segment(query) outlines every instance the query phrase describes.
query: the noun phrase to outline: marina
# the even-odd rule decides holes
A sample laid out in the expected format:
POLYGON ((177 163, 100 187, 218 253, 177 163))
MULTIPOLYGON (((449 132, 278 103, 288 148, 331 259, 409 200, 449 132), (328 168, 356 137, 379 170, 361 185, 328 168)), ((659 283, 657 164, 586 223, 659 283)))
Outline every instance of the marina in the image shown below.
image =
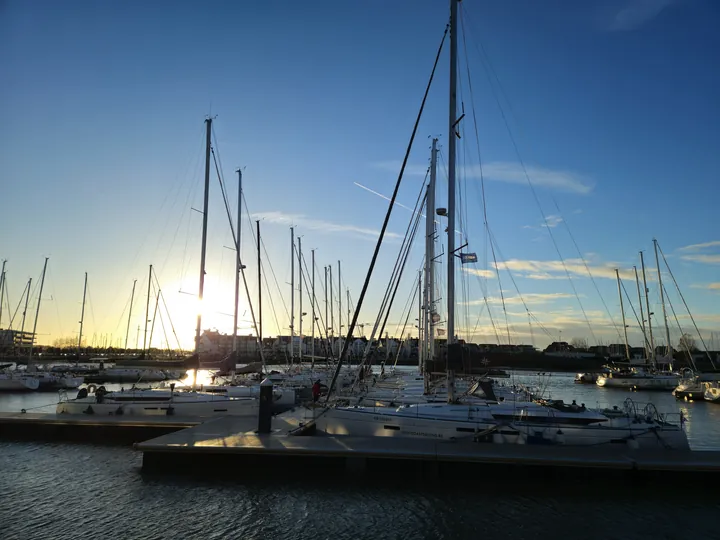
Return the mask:
POLYGON ((600 8, 531 2, 508 5, 477 0, 375 2, 173 5, 34 6, 10 0, 2 18, 9 82, 0 174, 4 178, 0 267, 0 537, 9 539, 60 540, 82 536, 117 538, 400 539, 514 538, 716 538, 720 457, 719 239, 710 225, 716 212, 717 81, 708 76, 707 52, 720 48, 715 14, 707 6, 662 0, 618 0, 600 8))

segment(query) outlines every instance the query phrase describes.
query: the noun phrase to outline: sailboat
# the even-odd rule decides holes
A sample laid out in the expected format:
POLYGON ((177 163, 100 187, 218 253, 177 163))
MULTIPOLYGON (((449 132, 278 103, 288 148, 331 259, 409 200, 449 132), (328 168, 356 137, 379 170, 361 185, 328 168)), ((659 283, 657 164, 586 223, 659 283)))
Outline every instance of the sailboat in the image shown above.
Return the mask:
MULTIPOLYGON (((221 393, 196 392, 193 372, 193 383, 191 391, 177 391, 172 383, 169 388, 153 389, 143 389, 131 388, 130 390, 108 391, 102 386, 89 393, 87 388, 81 389, 76 398, 59 402, 56 409, 58 414, 142 415, 214 416, 223 415, 255 415, 259 411, 258 400, 255 396, 230 397, 227 392, 221 393)), ((203 224, 202 234, 200 276, 198 298, 202 301, 204 288, 209 194, 211 147, 212 118, 206 118, 206 152, 203 224)), ((197 355, 200 341, 201 323, 201 312, 197 315, 195 355, 197 355)))
MULTIPOLYGON (((657 240, 653 239, 661 301, 665 323, 668 354, 665 364, 670 368, 666 370, 658 369, 658 360, 653 339, 650 306, 643 254, 641 250, 640 255, 646 306, 648 317, 648 329, 649 341, 646 341, 647 351, 645 364, 635 366, 630 364, 626 367, 610 367, 610 372, 597 377, 596 384, 601 387, 640 390, 671 390, 677 387, 681 376, 672 370, 672 351, 669 328, 667 318, 663 288, 657 249, 657 240)), ((629 348, 627 344, 627 328, 624 324, 625 328, 626 352, 629 362, 629 348)), ((638 292, 642 318, 642 298, 640 294, 638 280, 638 292)), ((645 334, 644 319, 642 323, 643 336, 645 334)))
MULTIPOLYGON (((681 426, 671 424, 651 407, 639 412, 636 405, 627 400, 625 410, 594 411, 577 404, 568 405, 560 401, 509 401, 497 399, 491 388, 484 392, 484 398, 458 403, 455 394, 454 375, 449 371, 447 385, 447 403, 411 403, 398 407, 328 407, 316 412, 315 423, 318 429, 334 435, 407 437, 446 440, 466 438, 480 442, 524 444, 528 443, 581 445, 624 444, 632 448, 642 447, 688 449, 687 438, 681 426)), ((458 122, 456 98, 457 68, 457 38, 458 0, 450 0, 450 88, 448 166, 448 209, 438 209, 437 213, 448 217, 447 299, 448 309, 447 326, 448 356, 462 346, 456 342, 455 321, 454 259, 459 248, 455 249, 455 168, 456 154, 454 133, 458 122)), ((435 208, 427 208, 427 220, 433 220, 435 208)))

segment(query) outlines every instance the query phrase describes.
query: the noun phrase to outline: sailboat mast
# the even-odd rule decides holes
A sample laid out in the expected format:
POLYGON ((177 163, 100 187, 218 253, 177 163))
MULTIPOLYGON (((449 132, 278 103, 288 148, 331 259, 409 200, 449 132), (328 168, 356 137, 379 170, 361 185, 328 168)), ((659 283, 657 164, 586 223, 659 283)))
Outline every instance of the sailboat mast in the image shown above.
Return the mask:
MULTIPOLYGON (((40 307, 46 272, 47 265, 49 258, 46 256, 45 260, 41 278, 41 282, 39 291, 38 295, 38 299, 33 327, 32 337, 28 362, 28 369, 32 361, 32 356, 36 333, 37 326, 39 315, 40 307)), ((29 296, 29 290, 28 293, 29 296)))
POLYGON ((423 341, 422 334, 424 318, 423 315, 422 283, 422 270, 418 270, 418 275, 418 368, 420 373, 424 372, 423 368, 424 352, 422 343, 423 341))
POLYGON ((312 274, 311 285, 311 316, 312 320, 311 339, 311 362, 314 366, 315 354, 315 329, 316 317, 315 310, 316 306, 315 285, 315 249, 311 249, 311 270, 312 274))
POLYGON ((260 349, 260 353, 263 358, 262 351, 262 278, 261 255, 260 220, 256 220, 257 252, 258 283, 258 341, 260 349))
POLYGON ((290 328, 291 332, 290 339, 290 359, 292 364, 294 357, 294 314, 295 316, 294 307, 295 296, 294 285, 294 268, 295 252, 294 247, 295 243, 294 238, 294 228, 290 226, 291 238, 291 300, 290 323, 290 328))
MULTIPOLYGON (((147 337, 149 317, 149 309, 151 289, 152 273, 152 263, 149 267, 149 272, 148 285, 146 305, 146 313, 144 330, 143 353, 143 357, 146 351, 147 345, 147 337)), ((195 349, 197 352, 197 343, 199 343, 199 336, 196 335, 196 345, 195 349)))
POLYGON ((131 296, 131 303, 130 301, 128 320, 126 333, 125 344, 125 349, 127 352, 127 348, 129 333, 130 323, 132 314, 132 310, 134 301, 134 294, 137 280, 135 278, 133 285, 131 296))
POLYGON ((433 293, 434 295, 434 275, 433 268, 434 256, 435 224, 434 220, 435 206, 436 175, 437 171, 437 138, 433 138, 432 143, 431 157, 430 180, 427 191, 426 208, 426 254, 425 277, 426 288, 425 297, 425 349, 427 352, 427 358, 432 359, 434 355, 434 334, 432 317, 434 304, 433 293))
POLYGON ((640 253, 641 265, 643 280, 643 284, 645 292, 646 307, 647 311, 648 321, 648 330, 650 350, 650 359, 654 366, 655 363, 655 349, 652 331, 652 327, 651 318, 652 314, 650 310, 649 297, 649 290, 647 286, 646 276, 643 253, 642 250, 640 253))
POLYGON ((620 300, 620 304, 622 316, 624 334, 625 346, 625 355, 628 361, 630 360, 630 353, 628 341, 627 327, 626 323, 622 293, 621 287, 621 283, 618 269, 615 269, 618 287, 618 292, 620 300))
MULTIPOLYGON (((342 291, 341 268, 341 264, 340 260, 337 261, 338 265, 338 334, 342 343, 342 337, 343 333, 342 328, 343 328, 342 321, 342 291)), ((338 349, 342 349, 342 345, 340 345, 338 349)))
MULTIPOLYGON (((85 272, 84 284, 83 297, 81 312, 80 327, 79 331, 78 344, 78 360, 79 360, 81 352, 82 335, 83 331, 84 319, 84 314, 86 297, 87 283, 87 272, 85 272)), ((134 293, 134 286, 133 291, 134 293)))
MULTIPOLYGON (((329 342, 328 324, 329 320, 328 309, 328 268, 326 265, 324 268, 324 281, 325 285, 324 290, 325 313, 325 317, 324 321, 325 329, 325 336, 327 341, 329 342)), ((326 349, 326 358, 328 353, 326 349)))
POLYGON ((666 333, 667 353, 672 359, 672 349, 666 308, 665 304, 664 289, 662 282, 659 260, 658 255, 658 247, 657 240, 653 239, 656 262, 658 279, 660 292, 660 296, 663 314, 665 329, 666 333))
POLYGON ((448 255, 447 263, 448 279, 447 289, 448 321, 448 332, 447 341, 448 345, 455 343, 455 206, 456 184, 456 141, 455 137, 457 118, 457 98, 456 94, 457 78, 457 50, 458 34, 457 30, 458 6, 458 0, 450 0, 451 11, 450 20, 450 79, 448 149, 448 255))
POLYGON ((303 272, 302 271, 302 258, 301 237, 299 236, 297 240, 298 244, 298 261, 299 283, 299 352, 299 360, 302 364, 303 354, 303 335, 302 331, 303 322, 302 299, 303 272))
POLYGON ((0 273, 0 328, 2 323, 2 317, 4 297, 5 272, 5 268, 7 260, 3 260, 2 266, 2 270, 0 273))
POLYGON ((233 337, 232 344, 233 352, 237 355, 238 349, 237 336, 239 303, 240 283, 241 261, 240 253, 241 243, 242 187, 242 170, 238 168, 238 192, 237 215, 237 228, 236 245, 235 286, 234 309, 233 337))
MULTIPOLYGON (((334 338, 335 332, 334 317, 334 313, 333 306, 334 308, 333 295, 333 286, 332 269, 332 265, 328 265, 329 283, 330 307, 330 332, 334 338)), ((331 345, 332 348, 332 342, 331 345)))
POLYGON ((212 121, 211 117, 205 120, 206 126, 206 145, 205 168, 204 193, 203 214, 203 222, 201 248, 201 255, 198 296, 198 309, 194 352, 197 354, 199 350, 202 319, 206 256, 207 238, 209 195, 210 171, 212 121))
POLYGON ((640 310, 640 319, 641 327, 643 335, 643 347, 645 351, 646 358, 649 358, 649 353, 647 343, 648 343, 647 338, 644 315, 644 311, 641 293, 640 286, 638 271, 636 266, 633 266, 633 268, 636 280, 637 291, 640 310))
POLYGON ((21 340, 24 345, 24 332, 26 317, 29 301, 29 297, 31 289, 32 278, 29 278, 28 282, 24 309, 22 314, 21 329, 21 340))

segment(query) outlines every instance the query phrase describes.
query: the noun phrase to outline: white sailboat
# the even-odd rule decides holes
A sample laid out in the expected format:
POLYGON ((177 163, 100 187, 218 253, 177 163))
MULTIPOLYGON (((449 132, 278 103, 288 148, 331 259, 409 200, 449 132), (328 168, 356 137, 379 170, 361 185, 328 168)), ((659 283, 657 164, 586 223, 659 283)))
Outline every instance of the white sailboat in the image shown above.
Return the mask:
MULTIPOLYGON (((385 407, 329 407, 317 412, 314 424, 321 430, 334 435, 369 436, 385 436, 450 440, 462 438, 497 443, 529 443, 578 445, 625 444, 633 448, 642 447, 688 449, 688 442, 682 427, 670 424, 651 407, 639 413, 634 407, 626 407, 625 411, 614 410, 609 414, 559 402, 527 402, 494 400, 492 396, 463 403, 456 403, 453 377, 449 374, 447 403, 421 403, 405 405, 397 408, 385 407)), ((454 279, 455 235, 455 137, 456 125, 458 121, 456 104, 457 22, 458 0, 451 0, 450 35, 450 100, 448 160, 448 209, 442 213, 448 217, 447 303, 448 307, 448 354, 455 341, 455 302, 454 279)), ((435 208, 427 208, 427 219, 431 221, 435 208)))
POLYGON ((0 391, 31 391, 38 390, 40 383, 37 377, 28 376, 22 373, 7 370, 0 373, 0 391))
MULTIPOLYGON (((647 361, 645 366, 630 366, 626 368, 610 369, 609 373, 598 376, 596 383, 599 387, 641 390, 672 390, 678 386, 680 379, 680 375, 672 370, 672 351, 664 298, 664 292, 657 250, 657 241, 653 239, 661 301, 665 323, 666 338, 669 354, 666 365, 670 366, 668 370, 661 370, 657 368, 658 359, 656 354, 652 331, 652 322, 643 254, 641 250, 640 255, 646 306, 648 317, 648 325, 649 345, 646 356, 647 361)), ((627 345, 627 328, 625 324, 626 352, 629 361, 629 349, 627 345)), ((642 298, 639 296, 642 318, 642 298)), ((643 320, 643 336, 645 330, 643 320)), ((639 293, 639 280, 638 282, 638 295, 639 293)))

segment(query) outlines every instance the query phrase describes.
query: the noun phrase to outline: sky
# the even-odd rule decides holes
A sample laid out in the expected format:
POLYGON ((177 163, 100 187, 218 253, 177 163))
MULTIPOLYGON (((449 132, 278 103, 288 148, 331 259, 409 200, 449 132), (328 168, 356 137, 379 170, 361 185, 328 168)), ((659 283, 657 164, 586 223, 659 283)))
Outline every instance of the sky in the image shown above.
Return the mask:
MULTIPOLYGON (((152 335, 152 346, 192 347, 197 310, 203 309, 203 328, 232 332, 235 251, 217 175, 211 167, 205 298, 200 309, 197 300, 202 220, 205 118, 213 117, 214 148, 235 223, 239 167, 243 170, 242 257, 254 310, 258 296, 254 225, 259 218, 263 243, 263 334, 289 333, 291 224, 300 237, 307 268, 315 249, 318 308, 324 320, 324 266, 333 265, 335 328, 347 324, 347 292, 357 301, 395 183, 450 11, 446 0, 206 2, 0 1, 0 250, 0 260, 6 260, 7 289, 0 327, 20 328, 24 286, 33 278, 26 329, 33 323, 43 262, 50 257, 36 326, 40 343, 78 337, 85 271, 89 276, 83 333, 87 344, 140 345, 152 335), (148 303, 148 265, 156 270, 148 303), (338 290, 338 260, 343 282, 338 290), (145 334, 145 310, 151 323, 145 334)), ((464 0, 460 6, 458 109, 465 114, 458 127, 458 239, 479 257, 476 264, 457 265, 457 332, 460 338, 483 343, 532 343, 540 348, 555 340, 585 339, 590 344, 621 342, 622 317, 614 269, 618 267, 627 295, 623 299, 631 345, 642 345, 634 269, 643 250, 656 343, 666 343, 653 243, 656 237, 678 287, 661 258, 672 344, 686 331, 700 341, 678 291, 682 293, 707 346, 720 348, 720 182, 720 75, 716 69, 720 7, 712 0, 507 1, 464 0)), ((377 315, 415 201, 424 185, 433 136, 440 146, 436 207, 447 206, 449 47, 445 44, 412 150, 380 254, 358 321, 368 336, 377 315)), ((417 307, 408 314, 424 254, 424 218, 390 314, 388 333, 416 335, 417 307)), ((447 268, 444 255, 434 265, 439 329, 445 329, 447 268)), ((254 333, 245 290, 241 293, 239 333, 254 333)), ((303 294, 304 334, 310 334, 310 281, 306 275, 303 294)), ((445 253, 445 218, 437 217, 436 253, 445 253)))

